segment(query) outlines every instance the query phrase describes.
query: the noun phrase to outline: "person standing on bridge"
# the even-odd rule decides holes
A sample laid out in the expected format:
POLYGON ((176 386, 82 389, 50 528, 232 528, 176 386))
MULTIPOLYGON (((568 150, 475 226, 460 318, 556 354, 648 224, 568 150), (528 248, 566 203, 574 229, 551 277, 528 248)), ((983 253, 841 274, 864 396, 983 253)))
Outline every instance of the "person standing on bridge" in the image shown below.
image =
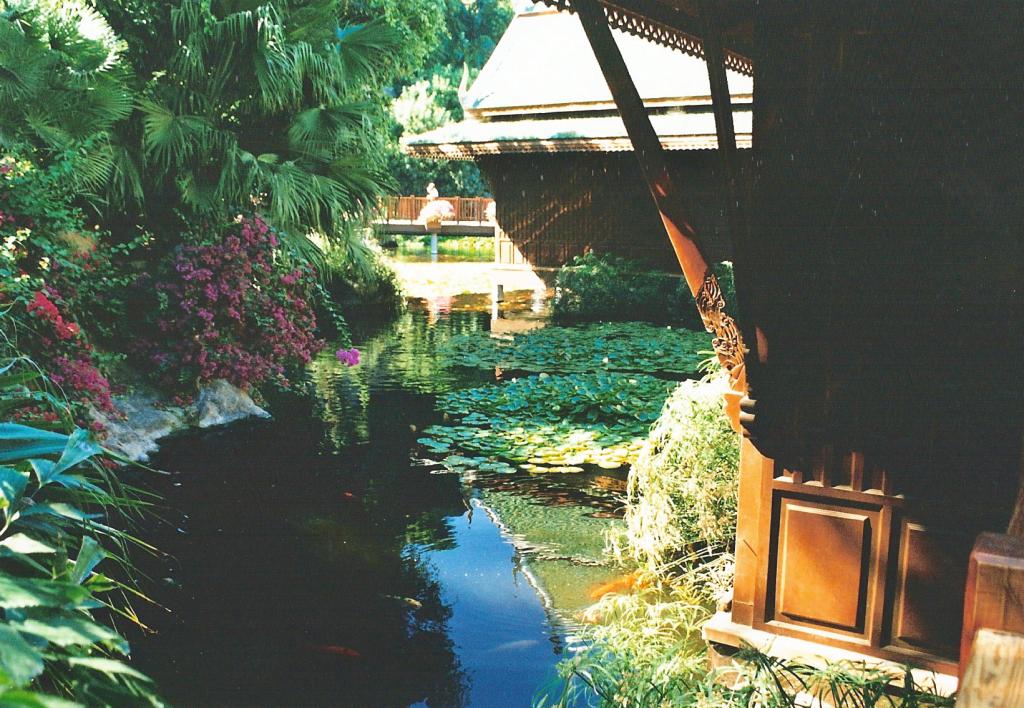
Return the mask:
POLYGON ((426 196, 429 201, 434 201, 439 197, 439 193, 434 183, 430 182, 426 188, 426 196))

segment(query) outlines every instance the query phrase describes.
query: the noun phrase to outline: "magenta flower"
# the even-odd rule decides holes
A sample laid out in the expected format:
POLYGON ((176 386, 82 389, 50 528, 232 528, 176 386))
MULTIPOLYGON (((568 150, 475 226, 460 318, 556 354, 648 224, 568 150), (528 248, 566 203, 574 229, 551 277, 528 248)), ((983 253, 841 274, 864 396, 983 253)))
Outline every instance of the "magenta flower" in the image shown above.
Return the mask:
POLYGON ((336 352, 336 356, 339 361, 350 367, 354 366, 360 363, 360 354, 359 350, 355 348, 349 349, 340 349, 336 352))

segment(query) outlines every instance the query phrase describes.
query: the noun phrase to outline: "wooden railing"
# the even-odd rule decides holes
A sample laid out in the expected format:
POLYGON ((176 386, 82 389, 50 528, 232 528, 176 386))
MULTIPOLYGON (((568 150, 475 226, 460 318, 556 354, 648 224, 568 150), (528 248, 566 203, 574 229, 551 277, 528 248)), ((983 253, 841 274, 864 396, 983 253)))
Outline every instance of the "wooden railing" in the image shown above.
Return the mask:
MULTIPOLYGON (((382 219, 390 223, 399 222, 404 222, 415 223, 423 209, 431 201, 428 197, 411 196, 388 196, 383 199, 382 206, 382 219)), ((454 210, 454 217, 451 221, 462 223, 476 223, 481 224, 492 223, 488 216, 488 208, 495 200, 485 197, 439 197, 438 200, 445 201, 451 204, 454 210)))

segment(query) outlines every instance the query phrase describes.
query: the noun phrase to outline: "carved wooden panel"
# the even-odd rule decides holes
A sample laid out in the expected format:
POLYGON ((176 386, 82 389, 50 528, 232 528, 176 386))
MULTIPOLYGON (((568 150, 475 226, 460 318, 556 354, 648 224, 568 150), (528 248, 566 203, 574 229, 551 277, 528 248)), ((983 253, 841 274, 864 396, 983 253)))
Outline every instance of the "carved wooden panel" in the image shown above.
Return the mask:
POLYGON ((943 656, 956 657, 960 631, 967 566, 972 535, 931 528, 915 521, 904 521, 901 525, 896 571, 892 626, 892 640, 895 644, 943 656))
POLYGON ((877 573, 876 530, 877 512, 858 508, 783 497, 780 501, 775 588, 774 619, 818 626, 822 628, 860 634, 866 634, 869 592, 877 573))

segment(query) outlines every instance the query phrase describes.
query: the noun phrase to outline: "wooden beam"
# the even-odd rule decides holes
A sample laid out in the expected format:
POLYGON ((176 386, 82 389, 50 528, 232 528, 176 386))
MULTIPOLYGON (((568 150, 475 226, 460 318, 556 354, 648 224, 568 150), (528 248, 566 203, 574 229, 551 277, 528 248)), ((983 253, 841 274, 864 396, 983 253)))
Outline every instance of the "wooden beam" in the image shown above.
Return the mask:
POLYGON ((957 708, 1016 708, 1024 704, 1024 635, 983 629, 979 631, 974 642, 972 654, 958 693, 957 708))
MULTIPOLYGON (((715 335, 714 346, 719 359, 729 372, 735 389, 739 391, 745 390, 744 358, 745 350, 739 330, 734 320, 725 313, 723 300, 717 280, 704 255, 696 232, 685 216, 684 195, 676 185, 669 171, 662 146, 611 32, 603 6, 596 0, 573 0, 572 5, 576 11, 617 107, 672 246, 706 328, 715 335)), ((738 430, 738 404, 728 408, 738 430)))
POLYGON ((726 210, 733 247, 741 257, 734 260, 735 289, 738 307, 744 315, 742 320, 744 339, 749 345, 754 356, 747 358, 747 375, 749 383, 751 375, 751 363, 764 363, 767 359, 767 340, 759 329, 750 327, 753 317, 753 303, 746 285, 752 282, 745 276, 749 261, 742 257, 748 254, 750 232, 741 195, 737 144, 725 58, 718 17, 711 0, 699 0, 698 5, 703 31, 703 52, 708 73, 717 138, 717 153, 723 173, 723 182, 726 195, 726 210))

